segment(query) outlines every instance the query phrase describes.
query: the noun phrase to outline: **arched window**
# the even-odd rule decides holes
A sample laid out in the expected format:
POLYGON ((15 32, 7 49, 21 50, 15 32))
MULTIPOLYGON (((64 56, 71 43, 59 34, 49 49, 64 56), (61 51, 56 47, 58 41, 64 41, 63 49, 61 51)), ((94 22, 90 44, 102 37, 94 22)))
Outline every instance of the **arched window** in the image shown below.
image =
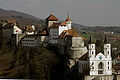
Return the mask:
POLYGON ((98 69, 103 69, 103 65, 104 66, 102 62, 100 62, 98 66, 98 69))
POLYGON ((94 53, 94 51, 92 51, 92 56, 94 53))
POLYGON ((103 71, 104 65, 101 61, 98 65, 98 74, 103 74, 103 71))
POLYGON ((109 52, 108 50, 108 54, 109 56, 109 52))

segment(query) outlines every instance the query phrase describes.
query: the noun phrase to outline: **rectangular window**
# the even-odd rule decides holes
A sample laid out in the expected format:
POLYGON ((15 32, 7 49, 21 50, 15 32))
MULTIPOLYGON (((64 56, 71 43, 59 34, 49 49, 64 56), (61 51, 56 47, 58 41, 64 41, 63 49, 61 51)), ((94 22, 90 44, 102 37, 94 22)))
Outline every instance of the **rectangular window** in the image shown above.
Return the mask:
POLYGON ((103 74, 103 70, 98 70, 98 74, 103 74))
POLYGON ((108 68, 109 70, 109 65, 108 68))

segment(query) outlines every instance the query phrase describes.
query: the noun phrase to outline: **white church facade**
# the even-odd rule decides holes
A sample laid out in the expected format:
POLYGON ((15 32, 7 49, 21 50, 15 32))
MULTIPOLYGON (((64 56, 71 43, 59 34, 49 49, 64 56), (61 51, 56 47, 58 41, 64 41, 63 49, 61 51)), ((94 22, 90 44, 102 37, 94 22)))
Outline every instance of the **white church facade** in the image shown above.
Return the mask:
POLYGON ((112 63, 111 50, 111 46, 108 42, 107 44, 107 37, 105 37, 104 46, 103 44, 104 48, 103 46, 103 51, 96 53, 96 48, 94 43, 92 43, 92 38, 90 37, 88 48, 88 53, 87 53, 80 58, 78 66, 79 66, 79 73, 84 73, 82 72, 86 71, 89 73, 85 76, 85 80, 111 80, 113 79, 112 72, 112 63))

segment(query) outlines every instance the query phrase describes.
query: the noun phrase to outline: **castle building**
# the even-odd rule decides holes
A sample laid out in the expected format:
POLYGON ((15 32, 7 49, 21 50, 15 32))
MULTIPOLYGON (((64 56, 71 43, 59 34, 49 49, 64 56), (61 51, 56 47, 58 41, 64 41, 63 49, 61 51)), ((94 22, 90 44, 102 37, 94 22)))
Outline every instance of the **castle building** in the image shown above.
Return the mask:
POLYGON ((71 29, 71 21, 69 17, 68 16, 66 20, 62 22, 58 22, 59 19, 57 18, 52 14, 47 18, 46 19, 46 28, 48 29, 49 35, 49 43, 54 44, 58 44, 58 36, 65 30, 71 29))
POLYGON ((25 35, 21 40, 22 46, 27 47, 39 47, 40 45, 40 38, 35 34, 33 35, 25 35))
POLYGON ((6 43, 11 43, 13 45, 17 45, 19 41, 19 39, 18 35, 22 34, 22 30, 17 26, 16 27, 16 23, 7 23, 6 25, 2 26, 2 29, 1 29, 3 37, 2 37, 4 41, 5 39, 6 43))
POLYGON ((69 61, 69 65, 68 65, 71 69, 75 64, 76 63, 77 63, 80 57, 86 53, 87 52, 87 48, 84 44, 84 38, 83 38, 77 34, 78 33, 74 31, 71 29, 67 29, 69 30, 64 30, 59 36, 58 42, 58 46, 60 54, 65 55, 63 54, 67 54, 69 56, 69 60, 67 61, 69 61))
POLYGON ((33 25, 28 25, 25 29, 25 33, 28 35, 32 35, 35 34, 35 26, 33 25))
POLYGON ((40 42, 41 46, 47 46, 49 37, 48 30, 47 29, 43 29, 43 30, 37 33, 38 38, 40 38, 40 42))
POLYGON ((111 46, 107 41, 107 37, 106 35, 104 42, 104 47, 103 51, 96 53, 96 49, 95 45, 92 41, 92 40, 91 36, 89 41, 88 48, 88 53, 87 53, 80 58, 79 61, 79 65, 78 63, 79 68, 79 72, 81 73, 85 73, 83 72, 88 71, 89 75, 88 73, 85 77, 85 80, 94 80, 92 79, 98 80, 96 79, 101 80, 111 80, 113 79, 112 72, 112 63, 111 50, 111 46))
POLYGON ((48 28, 46 29, 50 28, 50 27, 53 23, 57 23, 59 19, 52 14, 45 19, 46 21, 45 25, 46 23, 46 27, 44 28, 48 28))

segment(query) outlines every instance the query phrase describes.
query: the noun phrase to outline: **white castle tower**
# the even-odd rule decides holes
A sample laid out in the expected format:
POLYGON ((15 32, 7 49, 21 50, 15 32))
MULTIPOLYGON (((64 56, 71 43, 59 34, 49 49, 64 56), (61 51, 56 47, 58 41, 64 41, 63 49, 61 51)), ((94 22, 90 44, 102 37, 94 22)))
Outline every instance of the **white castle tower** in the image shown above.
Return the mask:
POLYGON ((68 29, 71 29, 71 19, 69 17, 69 13, 67 13, 67 17, 65 21, 67 24, 68 29))

